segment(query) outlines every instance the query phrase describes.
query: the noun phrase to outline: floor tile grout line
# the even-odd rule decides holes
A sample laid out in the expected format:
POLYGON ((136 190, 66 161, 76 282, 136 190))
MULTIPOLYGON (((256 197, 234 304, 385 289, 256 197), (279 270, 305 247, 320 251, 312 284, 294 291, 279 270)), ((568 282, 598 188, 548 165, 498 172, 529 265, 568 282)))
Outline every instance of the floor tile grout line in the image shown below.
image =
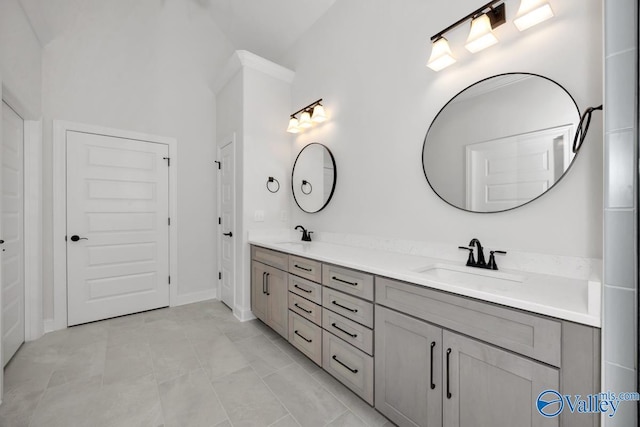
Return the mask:
POLYGON ((287 414, 276 420, 272 423, 267 426, 270 427, 271 427, 275 425, 284 419, 290 416, 292 417, 298 426, 300 425, 295 419, 292 414, 290 414, 287 410, 287 414))
MULTIPOLYGON (((274 374, 280 370, 274 372, 267 375, 263 378, 257 373, 253 367, 251 367, 258 377, 262 383, 266 386, 269 391, 276 399, 299 426, 303 426, 302 425, 287 406, 280 398, 270 386, 266 383, 265 378, 274 374)), ((284 366, 283 368, 280 369, 284 369, 284 366)))
MULTIPOLYGON (((324 424, 324 427, 328 426, 335 421, 347 413, 351 413, 351 414, 355 415, 347 406, 343 404, 345 407, 345 411, 344 411, 337 416, 331 420, 324 424)), ((339 401, 342 403, 339 399, 338 401, 339 401)), ((365 424, 367 424, 366 422, 365 424)))

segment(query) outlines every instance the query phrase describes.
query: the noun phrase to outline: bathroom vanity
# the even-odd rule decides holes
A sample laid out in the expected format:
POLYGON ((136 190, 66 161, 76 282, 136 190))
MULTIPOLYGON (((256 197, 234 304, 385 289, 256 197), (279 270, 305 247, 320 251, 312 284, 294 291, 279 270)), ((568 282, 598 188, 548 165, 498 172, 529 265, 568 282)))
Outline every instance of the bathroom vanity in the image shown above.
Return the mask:
POLYGON ((253 238, 251 247, 252 263, 251 292, 253 313, 316 363, 397 425, 442 426, 598 426, 599 416, 564 411, 557 417, 545 418, 536 411, 536 399, 542 391, 549 389, 565 394, 587 394, 600 392, 600 289, 587 281, 539 274, 508 271, 476 271, 460 264, 417 256, 320 242, 279 242, 253 238))

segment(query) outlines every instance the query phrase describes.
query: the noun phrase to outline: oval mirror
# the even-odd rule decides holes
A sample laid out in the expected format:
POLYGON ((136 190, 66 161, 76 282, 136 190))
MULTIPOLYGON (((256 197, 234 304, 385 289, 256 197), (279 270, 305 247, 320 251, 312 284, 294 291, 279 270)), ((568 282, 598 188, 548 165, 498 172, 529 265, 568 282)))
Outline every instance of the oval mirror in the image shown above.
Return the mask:
POLYGON ((423 167, 427 181, 440 198, 457 208, 475 212, 497 212, 512 209, 530 202, 543 194, 563 177, 576 155, 572 152, 572 142, 580 117, 577 105, 569 93, 557 83, 539 75, 524 73, 508 73, 487 78, 470 86, 455 96, 442 108, 433 121, 426 135, 423 148, 423 167))
POLYGON ((304 212, 311 213, 319 212, 328 204, 332 197, 335 188, 336 178, 336 167, 334 158, 330 150, 322 144, 318 143, 311 143, 304 147, 298 155, 294 163, 292 174, 292 189, 295 200, 297 204, 304 212))

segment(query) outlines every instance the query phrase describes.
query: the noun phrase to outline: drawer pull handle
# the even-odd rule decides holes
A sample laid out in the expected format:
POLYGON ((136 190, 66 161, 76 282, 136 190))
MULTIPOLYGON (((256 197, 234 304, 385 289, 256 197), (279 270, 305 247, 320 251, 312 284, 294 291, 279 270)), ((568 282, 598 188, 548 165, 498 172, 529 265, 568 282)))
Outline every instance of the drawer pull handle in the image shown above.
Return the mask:
POLYGON ((296 330, 295 329, 294 333, 303 339, 308 343, 310 343, 313 341, 310 339, 308 339, 302 335, 296 330))
POLYGON ((333 304, 339 307, 347 310, 354 313, 358 312, 358 310, 356 309, 352 309, 343 305, 342 305, 338 303, 334 300, 333 299, 332 304, 333 304))
POLYGON ((430 346, 430 387, 432 390, 436 388, 436 386, 433 381, 434 375, 433 377, 434 359, 433 361, 434 353, 434 348, 437 342, 433 341, 430 346))
POLYGON ((358 369, 353 369, 341 361, 335 356, 337 355, 333 355, 332 358, 334 360, 341 365, 347 369, 354 374, 358 372, 358 369))
POLYGON ((266 273, 266 295, 269 296, 270 294, 270 285, 269 281, 270 273, 266 273))
POLYGON ((313 269, 311 268, 306 268, 301 266, 297 264, 294 264, 294 268, 295 267, 302 270, 309 272, 313 271, 313 269))
POLYGON ((294 284, 294 287, 303 291, 304 292, 308 293, 312 293, 312 291, 310 290, 308 290, 299 286, 298 284, 294 284))
POLYGON ((451 399, 452 395, 450 391, 450 360, 451 348, 448 348, 446 352, 446 387, 447 391, 446 392, 447 399, 451 399))
POLYGON ((353 286, 358 286, 358 283, 356 282, 350 282, 339 278, 333 275, 332 280, 346 284, 353 286))
POLYGON ((296 303, 294 303, 294 306, 307 313, 310 314, 314 311, 311 310, 308 310, 302 307, 296 303))
POLYGON ((263 294, 266 294, 266 272, 263 272, 262 289, 263 294))
POLYGON ((356 338, 357 336, 357 334, 352 334, 343 329, 338 326, 337 325, 336 323, 332 323, 331 327, 332 326, 336 329, 348 335, 353 338, 356 338))

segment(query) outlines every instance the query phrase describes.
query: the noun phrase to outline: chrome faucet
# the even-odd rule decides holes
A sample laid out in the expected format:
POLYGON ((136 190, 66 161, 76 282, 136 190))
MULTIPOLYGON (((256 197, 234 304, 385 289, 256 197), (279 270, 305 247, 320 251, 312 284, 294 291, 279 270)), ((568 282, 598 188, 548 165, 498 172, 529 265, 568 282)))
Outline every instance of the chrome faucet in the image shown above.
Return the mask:
POLYGON ((477 238, 473 238, 470 242, 468 247, 466 246, 459 246, 459 249, 464 249, 469 251, 469 255, 466 264, 466 266, 482 268, 486 269, 499 270, 495 260, 495 254, 500 254, 504 255, 508 252, 499 250, 494 250, 490 251, 490 256, 488 264, 485 260, 484 255, 483 248, 480 242, 477 238), (474 256, 474 247, 477 248, 477 262, 474 256))
POLYGON ((314 232, 306 230, 302 225, 299 225, 295 227, 295 230, 301 229, 302 233, 302 237, 301 240, 304 241, 311 242, 311 234, 314 232))

